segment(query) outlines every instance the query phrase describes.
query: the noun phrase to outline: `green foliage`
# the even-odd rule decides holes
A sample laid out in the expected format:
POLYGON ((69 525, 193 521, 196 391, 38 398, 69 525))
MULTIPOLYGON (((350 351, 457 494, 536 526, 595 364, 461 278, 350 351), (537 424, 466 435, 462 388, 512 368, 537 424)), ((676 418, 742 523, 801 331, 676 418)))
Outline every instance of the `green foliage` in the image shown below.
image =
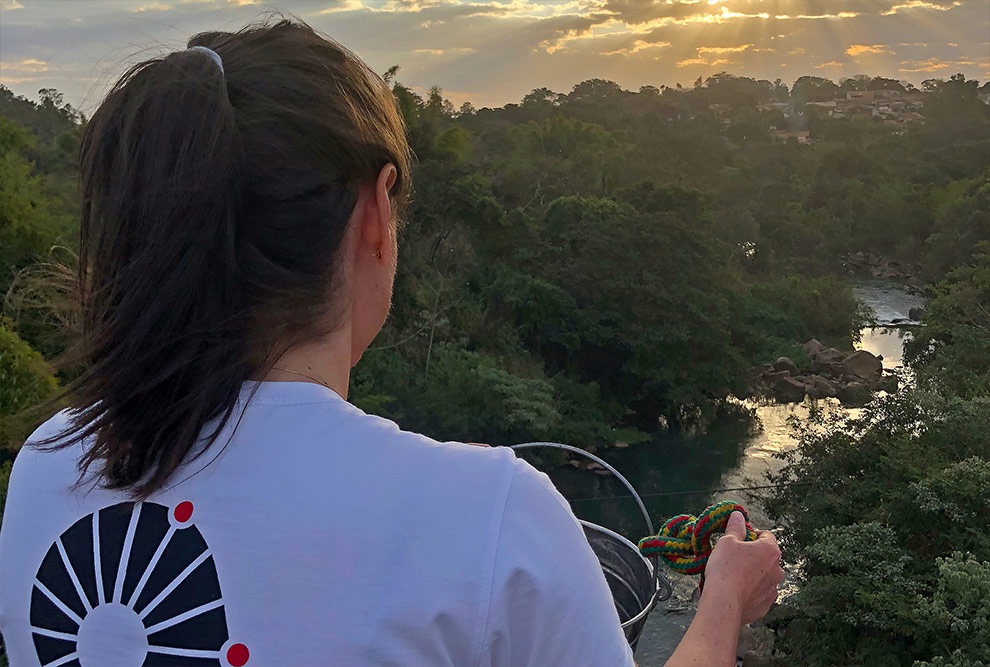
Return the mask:
POLYGON ((973 667, 990 664, 990 604, 990 562, 978 560, 971 554, 956 552, 947 557, 938 559, 938 578, 934 594, 930 597, 917 596, 915 618, 926 631, 919 639, 933 647, 936 657, 931 660, 915 663, 915 667, 973 667))
POLYGON ((788 558, 802 562, 800 590, 786 602, 783 647, 795 664, 827 665, 902 664, 957 666, 985 664, 990 656, 990 609, 986 604, 990 577, 990 519, 984 504, 990 495, 990 396, 987 392, 987 356, 990 344, 984 306, 990 285, 986 255, 979 254, 976 265, 957 268, 938 286, 923 327, 908 348, 910 362, 920 387, 875 400, 858 418, 818 412, 798 427, 799 448, 782 456, 787 465, 770 479, 777 485, 765 502, 769 513, 779 524, 788 558), (812 619, 814 632, 786 631, 812 619))
POLYGON ((48 189, 42 176, 37 173, 27 154, 35 144, 34 136, 5 117, 0 116, 0 294, 5 292, 11 283, 15 271, 43 256, 67 225, 53 212, 48 189))
POLYGON ((753 349, 757 358, 772 360, 781 355, 797 359, 805 356, 794 341, 806 341, 814 337, 839 348, 848 348, 852 342, 851 338, 866 322, 867 314, 857 302, 849 285, 844 281, 831 277, 804 279, 793 277, 782 277, 771 281, 752 283, 734 304, 740 310, 735 318, 739 343, 753 349))
POLYGON ((944 281, 934 287, 934 297, 929 303, 924 325, 913 339, 905 347, 906 356, 916 367, 920 385, 936 387, 942 391, 965 397, 990 396, 990 240, 979 246, 983 249, 974 257, 971 265, 961 266, 950 272, 944 281))
POLYGON ((990 489, 990 400, 967 401, 914 390, 875 401, 858 419, 820 414, 801 428, 799 449, 786 455, 788 465, 771 480, 779 486, 767 498, 768 513, 778 524, 788 559, 802 562, 800 590, 785 602, 791 615, 814 620, 814 633, 782 633, 783 649, 796 664, 830 665, 899 664, 947 658, 957 651, 966 651, 969 639, 963 632, 945 636, 937 643, 919 640, 943 632, 931 614, 918 614, 919 598, 932 602, 938 593, 950 608, 965 602, 953 598, 953 589, 940 584, 940 559, 963 550, 982 560, 990 558, 990 520, 985 511, 985 500, 990 489))
POLYGON ((11 453, 17 450, 28 434, 29 425, 22 416, 23 411, 53 397, 58 389, 58 384, 43 358, 13 331, 9 321, 0 318, 0 463, 4 460, 3 450, 11 453))

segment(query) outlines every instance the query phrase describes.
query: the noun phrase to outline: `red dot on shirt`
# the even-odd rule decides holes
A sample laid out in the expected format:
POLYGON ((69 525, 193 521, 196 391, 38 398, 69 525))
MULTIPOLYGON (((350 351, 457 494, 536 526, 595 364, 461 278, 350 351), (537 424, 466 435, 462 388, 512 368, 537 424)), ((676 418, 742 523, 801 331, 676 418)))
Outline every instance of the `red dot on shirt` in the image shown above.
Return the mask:
POLYGON ((244 644, 238 643, 232 645, 228 648, 226 656, 229 663, 232 667, 241 667, 246 664, 249 658, 249 652, 247 647, 244 644))
POLYGON ((174 517, 178 522, 183 523, 187 522, 191 517, 193 513, 193 504, 189 501, 183 501, 176 506, 173 512, 174 517))

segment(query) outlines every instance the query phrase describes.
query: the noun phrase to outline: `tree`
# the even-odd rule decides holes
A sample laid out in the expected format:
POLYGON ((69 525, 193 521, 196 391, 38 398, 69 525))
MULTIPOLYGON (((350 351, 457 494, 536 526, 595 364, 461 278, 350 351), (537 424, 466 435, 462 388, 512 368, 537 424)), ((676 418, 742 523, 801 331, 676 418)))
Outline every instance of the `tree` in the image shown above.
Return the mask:
POLYGON ((795 103, 802 104, 809 102, 818 102, 829 101, 833 99, 839 91, 839 87, 835 83, 828 79, 815 76, 801 76, 794 82, 791 92, 791 96, 795 103))

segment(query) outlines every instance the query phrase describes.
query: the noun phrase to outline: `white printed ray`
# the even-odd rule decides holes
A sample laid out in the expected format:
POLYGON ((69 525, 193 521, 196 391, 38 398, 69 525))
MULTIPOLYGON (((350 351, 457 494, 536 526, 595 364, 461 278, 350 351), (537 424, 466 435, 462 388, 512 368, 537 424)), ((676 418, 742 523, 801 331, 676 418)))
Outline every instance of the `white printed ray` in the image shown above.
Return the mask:
POLYGON ((124 543, 122 549, 122 554, 118 564, 113 594, 113 602, 121 602, 121 592, 132 546, 135 532, 142 505, 142 503, 136 503, 133 508, 124 543))
POLYGON ((77 635, 73 634, 60 632, 52 630, 31 626, 30 630, 33 633, 57 639, 59 639, 76 642, 77 640, 77 635))
POLYGON ((99 511, 93 512, 93 523, 92 527, 93 533, 94 559, 94 573, 96 585, 98 601, 98 606, 105 603, 101 572, 101 557, 99 535, 99 511))
POLYGON ((78 657, 78 655, 75 651, 52 662, 46 664, 44 667, 57 667, 64 664, 70 662, 78 657))
POLYGON ((60 536, 56 541, 57 548, 61 557, 64 566, 87 613, 93 610, 77 576, 69 560, 60 536))
POLYGON ((53 594, 46 586, 36 579, 34 585, 61 611, 74 621, 78 625, 82 625, 82 619, 53 594))
POLYGON ((146 632, 149 635, 177 624, 223 605, 222 598, 206 604, 205 604, 173 617, 147 628, 146 632))
POLYGON ((175 532, 175 527, 170 527, 162 539, 158 547, 152 556, 129 599, 127 606, 132 609, 139 598, 147 581, 160 558, 175 532))
POLYGON ((187 649, 149 645, 148 651, 174 656, 196 658, 207 658, 220 659, 220 652, 216 651, 206 650, 187 649))
POLYGON ((142 620, 156 608, 158 604, 174 590, 179 585, 184 581, 186 577, 190 574, 211 555, 208 549, 193 561, 168 584, 142 611, 139 616, 142 620))

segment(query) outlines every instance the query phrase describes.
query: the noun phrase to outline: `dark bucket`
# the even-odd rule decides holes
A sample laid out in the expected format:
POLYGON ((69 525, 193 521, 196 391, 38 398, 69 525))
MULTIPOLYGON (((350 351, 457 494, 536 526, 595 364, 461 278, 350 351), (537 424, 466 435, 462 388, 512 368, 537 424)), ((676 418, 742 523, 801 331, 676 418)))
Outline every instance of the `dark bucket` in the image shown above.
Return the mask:
MULTIPOLYGON (((634 652, 648 616, 658 602, 668 599, 671 593, 670 584, 660 571, 656 559, 647 559, 642 556, 636 544, 619 534, 596 524, 580 520, 589 543, 598 559, 612 594, 624 633, 634 652)), ((631 484, 607 462, 579 448, 559 443, 534 442, 514 445, 512 449, 541 448, 550 448, 566 450, 597 462, 623 483, 637 503, 644 517, 649 535, 654 534, 653 524, 640 497, 631 484)))

